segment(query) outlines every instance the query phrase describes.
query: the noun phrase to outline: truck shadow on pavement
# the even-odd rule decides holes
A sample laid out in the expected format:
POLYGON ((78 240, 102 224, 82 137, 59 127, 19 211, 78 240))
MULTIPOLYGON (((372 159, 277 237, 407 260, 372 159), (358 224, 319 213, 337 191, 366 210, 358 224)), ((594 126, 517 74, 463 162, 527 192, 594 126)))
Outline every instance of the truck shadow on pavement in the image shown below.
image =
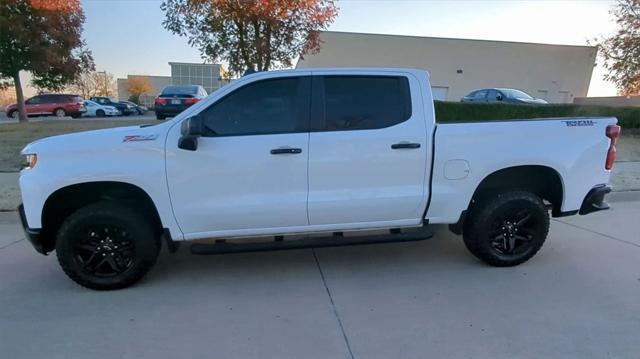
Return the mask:
POLYGON ((262 278, 266 280, 280 277, 285 273, 304 273, 317 275, 318 267, 314 257, 314 251, 323 270, 330 273, 336 271, 345 274, 367 273, 373 271, 393 271, 399 269, 405 271, 418 270, 432 273, 472 267, 488 267, 468 253, 461 238, 450 234, 443 225, 436 230, 434 237, 425 241, 363 245, 309 249, 289 250, 202 256, 192 255, 189 251, 189 243, 185 243, 176 254, 170 254, 163 250, 156 266, 139 285, 153 285, 167 281, 188 283, 190 278, 211 281, 222 279, 246 280, 251 281, 262 278))

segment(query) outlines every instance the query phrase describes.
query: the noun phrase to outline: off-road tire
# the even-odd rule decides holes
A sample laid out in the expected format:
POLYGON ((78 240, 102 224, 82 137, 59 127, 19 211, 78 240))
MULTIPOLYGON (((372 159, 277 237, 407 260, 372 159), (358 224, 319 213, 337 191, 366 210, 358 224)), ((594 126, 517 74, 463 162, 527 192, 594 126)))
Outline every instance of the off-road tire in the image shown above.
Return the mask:
MULTIPOLYGON (((72 214, 64 221, 57 234, 56 248, 57 256, 60 265, 67 276, 80 285, 94 290, 108 290, 125 288, 140 280, 155 264, 160 248, 159 236, 149 221, 144 218, 141 214, 122 203, 115 201, 103 201, 81 208, 72 214), (86 251, 90 253, 97 253, 84 248, 78 249, 81 244, 86 247, 93 244, 83 244, 89 241, 98 242, 102 239, 110 239, 108 232, 110 227, 112 235, 110 248, 103 245, 97 255, 97 261, 102 255, 107 261, 110 253, 105 253, 106 249, 112 250, 111 254, 114 258, 127 263, 126 269, 106 277, 101 273, 96 274, 85 268, 81 255, 90 256, 86 251), (117 253, 117 243, 123 244, 119 250, 122 251, 124 246, 131 249, 124 255, 117 253), (106 238, 103 232, 99 232, 99 239, 92 238, 101 228, 106 228, 106 238), (118 230, 123 233, 119 236, 118 230)), ((92 260, 88 259, 86 265, 92 260)), ((102 267, 109 264, 105 262, 102 267)))
MULTIPOLYGON (((513 191, 485 197, 477 203, 473 205, 465 223, 463 233, 464 243, 470 252, 489 265, 500 267, 514 266, 525 262, 534 256, 540 249, 544 243, 549 231, 549 213, 541 199, 534 194, 526 191, 513 191), (526 235, 523 227, 516 227, 515 235, 520 238, 525 237, 528 241, 520 241, 522 246, 519 253, 507 254, 496 248, 496 242, 500 242, 512 235, 513 228, 505 228, 504 222, 514 223, 519 221, 507 219, 513 212, 526 211, 531 214, 531 218, 527 225, 532 228, 526 228, 526 235), (501 232, 496 236, 492 236, 496 231, 501 232), (504 233, 509 233, 505 237, 504 233), (521 231, 519 235, 517 231, 521 231)), ((515 239, 513 243, 519 243, 515 239)))

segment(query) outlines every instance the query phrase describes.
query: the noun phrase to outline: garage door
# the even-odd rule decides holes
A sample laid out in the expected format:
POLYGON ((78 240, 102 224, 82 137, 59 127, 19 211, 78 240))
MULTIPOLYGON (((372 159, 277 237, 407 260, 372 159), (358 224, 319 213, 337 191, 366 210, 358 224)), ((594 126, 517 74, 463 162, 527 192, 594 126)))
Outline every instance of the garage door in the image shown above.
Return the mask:
POLYGON ((446 101, 447 99, 448 91, 448 87, 444 87, 434 86, 430 89, 432 89, 432 93, 434 100, 442 101, 446 101))

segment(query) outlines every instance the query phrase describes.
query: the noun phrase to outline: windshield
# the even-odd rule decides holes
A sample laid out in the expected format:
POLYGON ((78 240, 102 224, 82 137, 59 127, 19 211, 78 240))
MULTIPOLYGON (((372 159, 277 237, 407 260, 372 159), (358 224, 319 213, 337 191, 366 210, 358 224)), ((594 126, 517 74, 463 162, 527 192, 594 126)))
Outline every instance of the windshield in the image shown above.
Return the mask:
POLYGON ((162 92, 162 94, 184 95, 193 95, 197 93, 197 87, 195 86, 167 86, 162 92))
POLYGON ((513 89, 500 89, 500 90, 507 98, 526 99, 532 99, 534 98, 530 96, 522 91, 513 89))

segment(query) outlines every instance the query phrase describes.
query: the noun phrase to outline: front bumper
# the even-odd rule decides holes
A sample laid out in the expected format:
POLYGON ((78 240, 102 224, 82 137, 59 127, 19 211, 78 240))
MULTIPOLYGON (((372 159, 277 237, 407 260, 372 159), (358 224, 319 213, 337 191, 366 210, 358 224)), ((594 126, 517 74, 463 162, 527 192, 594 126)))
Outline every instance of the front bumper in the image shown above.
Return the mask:
POLYGON ((33 246, 37 252, 46 255, 48 252, 43 243, 40 229, 35 229, 29 228, 26 218, 24 207, 21 203, 18 208, 20 218, 22 226, 24 230, 26 237, 33 246))
POLYGON ((612 188, 608 185, 600 185, 595 187, 588 193, 583 202, 579 211, 579 215, 585 215, 593 212, 610 209, 610 207, 608 203, 604 201, 605 195, 611 192, 612 188))

